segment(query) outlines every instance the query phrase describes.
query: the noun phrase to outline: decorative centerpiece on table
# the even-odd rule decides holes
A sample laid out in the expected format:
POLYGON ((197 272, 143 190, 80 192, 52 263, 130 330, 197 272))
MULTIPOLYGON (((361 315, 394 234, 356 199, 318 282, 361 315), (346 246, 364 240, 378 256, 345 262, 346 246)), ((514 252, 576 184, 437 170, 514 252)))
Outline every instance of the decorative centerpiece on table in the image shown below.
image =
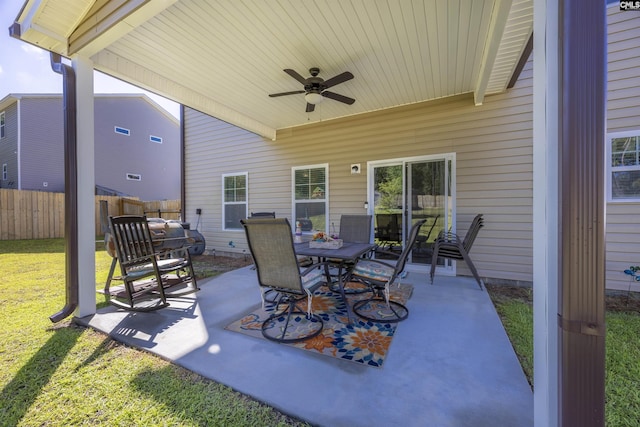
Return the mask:
POLYGON ((344 242, 340 239, 335 239, 323 232, 317 232, 312 235, 312 238, 309 243, 309 247, 312 248, 335 249, 341 248, 344 242))

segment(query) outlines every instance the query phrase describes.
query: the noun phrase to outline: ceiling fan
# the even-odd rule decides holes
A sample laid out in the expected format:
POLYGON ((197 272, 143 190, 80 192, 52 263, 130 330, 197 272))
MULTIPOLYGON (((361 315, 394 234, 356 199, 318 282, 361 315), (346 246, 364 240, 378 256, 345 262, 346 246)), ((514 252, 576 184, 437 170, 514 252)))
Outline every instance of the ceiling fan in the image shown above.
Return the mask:
POLYGON ((313 112, 316 104, 320 103, 324 97, 328 98, 350 105, 354 103, 355 99, 326 90, 327 89, 354 78, 353 73, 346 71, 327 80, 317 77, 320 71, 318 67, 309 68, 310 77, 305 78, 295 71, 291 69, 282 70, 299 82, 304 86, 304 90, 293 91, 273 94, 269 94, 270 97, 275 97, 296 94, 305 94, 305 100, 307 101, 306 112, 313 112))

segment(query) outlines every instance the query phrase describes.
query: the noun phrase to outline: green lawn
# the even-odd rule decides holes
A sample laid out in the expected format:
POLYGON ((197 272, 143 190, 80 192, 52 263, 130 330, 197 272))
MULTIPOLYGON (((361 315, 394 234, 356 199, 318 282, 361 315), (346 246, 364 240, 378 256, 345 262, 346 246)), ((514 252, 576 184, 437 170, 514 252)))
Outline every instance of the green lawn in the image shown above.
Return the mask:
MULTIPOLYGON (((632 311, 628 312, 608 311, 606 315, 606 342, 605 417, 607 427, 637 427, 640 423, 640 313, 632 311)), ((525 372, 531 383, 533 374, 533 309, 531 303, 519 299, 498 297, 494 297, 494 302, 525 372)))
MULTIPOLYGON (((2 391, 0 398, 0 426, 68 426, 73 425, 134 426, 270 426, 303 425, 270 408, 233 391, 229 388, 206 379, 152 355, 117 343, 100 333, 76 326, 68 321, 53 325, 47 317, 63 308, 65 298, 64 293, 65 269, 63 239, 24 241, 0 241, 0 263, 4 277, 0 285, 0 384, 2 391)), ((106 278, 111 260, 101 248, 96 252, 97 280, 101 287, 106 278)), ((103 298, 97 295, 97 301, 102 302, 103 298)))
MULTIPOLYGON (((193 426, 272 426, 303 425, 278 412, 229 389, 145 352, 124 346, 95 331, 78 327, 67 321, 54 325, 47 318, 64 306, 64 242, 59 239, 24 241, 0 241, 0 258, 4 279, 0 284, 0 382, 3 390, 0 399, 0 426, 58 426, 81 425, 128 426, 138 425, 193 426)), ((640 418, 640 313, 609 312, 607 316, 606 401, 606 422, 608 427, 637 426, 640 418)), ((533 370, 532 308, 530 303, 517 299, 502 298, 495 303, 526 373, 531 378, 533 370)), ((96 255, 96 280, 100 288, 104 284, 111 260, 99 246, 96 255)), ((97 301, 103 304, 103 298, 97 295, 97 301)))

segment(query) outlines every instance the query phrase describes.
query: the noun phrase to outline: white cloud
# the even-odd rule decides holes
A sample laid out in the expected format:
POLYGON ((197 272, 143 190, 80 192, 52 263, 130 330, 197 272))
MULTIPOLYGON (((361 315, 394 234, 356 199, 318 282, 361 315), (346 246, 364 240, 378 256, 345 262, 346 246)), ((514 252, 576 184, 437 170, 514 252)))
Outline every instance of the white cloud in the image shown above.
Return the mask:
POLYGON ((21 48, 25 53, 38 59, 41 59, 45 57, 47 53, 46 51, 42 49, 27 43, 21 43, 21 48))
POLYGON ((26 88, 33 85, 34 81, 35 81, 34 76, 30 73, 25 71, 22 71, 15 73, 15 81, 16 81, 20 88, 26 88))

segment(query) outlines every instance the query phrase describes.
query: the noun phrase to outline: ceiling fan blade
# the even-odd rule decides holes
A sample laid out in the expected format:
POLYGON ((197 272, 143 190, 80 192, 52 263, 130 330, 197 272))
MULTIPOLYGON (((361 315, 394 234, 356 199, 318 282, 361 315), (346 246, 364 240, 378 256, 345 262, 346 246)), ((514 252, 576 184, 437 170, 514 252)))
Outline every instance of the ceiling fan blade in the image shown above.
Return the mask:
POLYGON ((344 82, 354 78, 353 74, 347 71, 340 74, 325 81, 324 80, 324 84, 325 88, 329 88, 336 85, 344 82))
POLYGON ((320 94, 324 97, 328 98, 351 105, 355 102, 355 99, 339 94, 329 91, 324 91, 320 94))
POLYGON ((313 104, 307 103, 306 110, 307 113, 312 112, 313 112, 315 108, 315 104, 313 104))
POLYGON ((306 79, 294 70, 290 69, 284 69, 283 71, 285 72, 302 84, 306 84, 306 79))
POLYGON ((276 97, 295 94, 301 94, 306 92, 303 90, 297 90, 299 91, 282 92, 284 93, 269 94, 269 97, 276 97))

